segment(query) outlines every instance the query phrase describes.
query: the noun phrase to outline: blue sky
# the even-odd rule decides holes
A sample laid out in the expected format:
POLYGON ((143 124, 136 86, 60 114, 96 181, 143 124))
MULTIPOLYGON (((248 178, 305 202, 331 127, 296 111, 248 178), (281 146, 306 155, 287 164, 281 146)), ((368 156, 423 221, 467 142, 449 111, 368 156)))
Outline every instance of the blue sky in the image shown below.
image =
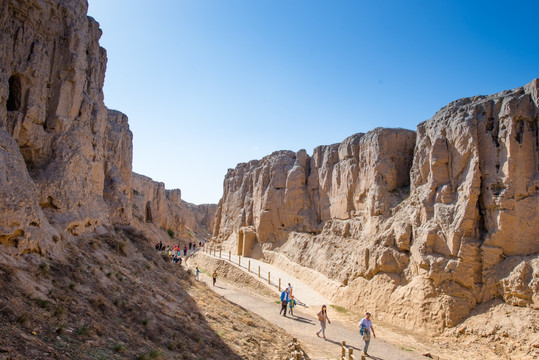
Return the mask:
POLYGON ((293 150, 305 149, 311 154, 314 147, 338 142, 357 132, 366 132, 378 126, 414 129, 448 103, 462 97, 489 94, 521 86, 539 76, 539 32, 537 27, 538 1, 469 1, 251 0, 89 0, 89 14, 99 22, 103 33, 100 43, 109 52, 104 92, 107 107, 127 113, 134 136, 134 171, 164 182, 167 188, 181 188, 183 200, 195 203, 217 203, 222 195, 222 185, 227 169, 282 149, 293 150))

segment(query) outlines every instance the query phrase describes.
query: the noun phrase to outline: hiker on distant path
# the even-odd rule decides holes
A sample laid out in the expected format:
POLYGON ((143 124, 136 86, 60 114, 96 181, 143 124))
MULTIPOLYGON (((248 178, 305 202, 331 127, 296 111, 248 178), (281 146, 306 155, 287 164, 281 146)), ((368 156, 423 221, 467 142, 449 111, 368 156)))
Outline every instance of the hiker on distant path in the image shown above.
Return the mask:
POLYGON ((293 289, 290 283, 288 283, 288 286, 286 290, 288 291, 289 296, 292 296, 293 294, 293 289))
POLYGON ((283 314, 283 310, 284 311, 284 315, 286 318, 287 307, 289 299, 289 295, 287 290, 284 290, 281 294, 281 307, 280 314, 283 314))
POLYGON ((366 312, 366 317, 361 320, 359 324, 360 328, 360 333, 363 337, 364 342, 365 340, 364 351, 363 349, 364 356, 369 356, 368 353, 368 349, 370 341, 370 337, 371 331, 374 338, 376 338, 375 332, 370 319, 371 315, 369 312, 366 312))
POLYGON ((186 256, 187 252, 187 246, 184 246, 184 256, 186 256))
POLYGON ((315 333, 319 338, 320 336, 320 332, 322 332, 324 340, 325 339, 327 338, 325 336, 326 320, 330 325, 331 323, 327 315, 327 310, 326 305, 323 305, 321 311, 317 314, 319 322, 321 327, 319 331, 315 333))
POLYGON ((195 277, 198 282, 199 280, 199 275, 200 271, 197 265, 196 269, 196 273, 195 277))
POLYGON ((213 286, 215 286, 217 277, 217 273, 215 270, 212 275, 213 281, 213 286))
POLYGON ((290 298, 289 303, 288 301, 289 311, 290 315, 294 316, 293 311, 293 309, 296 304, 296 302, 293 295, 290 298))

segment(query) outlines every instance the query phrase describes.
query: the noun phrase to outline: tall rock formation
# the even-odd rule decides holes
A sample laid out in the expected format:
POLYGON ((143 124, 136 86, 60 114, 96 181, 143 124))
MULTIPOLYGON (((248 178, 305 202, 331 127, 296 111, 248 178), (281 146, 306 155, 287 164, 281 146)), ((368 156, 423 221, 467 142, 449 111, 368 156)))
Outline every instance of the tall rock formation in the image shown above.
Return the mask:
POLYGON ((133 224, 137 226, 141 231, 146 232, 149 237, 161 240, 163 239, 163 230, 172 230, 178 238, 186 239, 207 239, 211 237, 211 233, 214 225, 214 217, 217 205, 213 204, 208 204, 196 205, 186 202, 181 199, 181 192, 179 189, 169 190, 165 190, 165 184, 161 182, 157 182, 146 176, 133 173, 132 181, 133 191, 133 224))
MULTIPOLYGON (((40 221, 11 221, 1 235, 21 244, 31 238, 45 240, 93 231, 108 220, 109 212, 121 213, 122 222, 130 222, 129 199, 119 199, 130 195, 125 186, 118 185, 119 180, 128 186, 130 182, 131 152, 131 134, 126 121, 115 121, 124 115, 109 114, 104 106, 102 89, 106 64, 106 52, 98 43, 101 32, 96 21, 86 16, 87 1, 2 1, 0 20, 0 105, 0 127, 15 140, 18 149, 13 149, 13 142, 2 142, 4 148, 21 153, 26 168, 17 170, 27 175, 17 179, 29 194, 19 205, 38 217, 40 221), (36 238, 31 235, 37 222, 45 231, 36 238), (111 198, 111 211, 103 197, 111 198), (122 144, 114 150, 117 141, 122 144)), ((30 250, 25 246, 18 246, 17 250, 12 249, 7 251, 18 253, 30 250)), ((1 207, 12 206, 3 199, 1 207)), ((2 218, 3 228, 7 222, 2 218)))
POLYGON ((376 217, 387 213, 390 207, 402 197, 402 193, 408 193, 410 169, 416 134, 411 130, 378 128, 366 134, 355 134, 339 144, 317 147, 311 158, 303 149, 296 153, 289 151, 279 151, 260 160, 238 165, 234 170, 230 169, 224 180, 224 193, 218 208, 214 234, 219 240, 234 239, 242 227, 254 227, 259 244, 283 242, 291 232, 320 233, 324 225, 332 219, 349 219, 359 217, 376 217))
MULTIPOLYGON (((105 50, 98 45, 101 31, 97 22, 86 15, 88 5, 86 0, 2 0, 0 4, 0 139, 0 233, 1 253, 16 255, 32 252, 44 253, 61 249, 61 240, 86 233, 110 231, 112 224, 129 225, 133 222, 132 153, 132 137, 126 115, 106 108, 103 99, 103 86, 107 59, 105 50)), ((197 221, 205 221, 206 225, 212 225, 208 218, 212 207, 204 206, 200 211, 193 205, 187 205, 180 211, 171 206, 161 208, 167 218, 172 220, 163 222, 163 226, 176 227, 181 223, 197 232, 197 221)))
POLYGON ((412 131, 397 129, 378 129, 349 137, 340 144, 318 147, 310 158, 303 150, 297 153, 281 151, 259 160, 239 165, 225 176, 223 197, 218 206, 214 239, 225 246, 247 255, 261 257, 295 271, 336 302, 348 307, 373 309, 378 317, 404 327, 437 333, 462 321, 476 305, 499 297, 511 305, 539 307, 539 196, 538 103, 539 83, 538 78, 524 87, 489 96, 479 96, 455 101, 439 111, 433 118, 419 125, 416 136, 412 131), (255 242, 246 248, 243 240, 247 232, 254 233, 255 242))

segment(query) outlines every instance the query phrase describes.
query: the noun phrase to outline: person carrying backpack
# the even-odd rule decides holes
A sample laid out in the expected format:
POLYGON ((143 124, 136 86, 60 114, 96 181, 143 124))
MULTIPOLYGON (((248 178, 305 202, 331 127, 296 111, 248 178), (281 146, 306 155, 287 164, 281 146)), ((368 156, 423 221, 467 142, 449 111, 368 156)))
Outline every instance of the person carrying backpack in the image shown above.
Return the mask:
POLYGON ((281 307, 280 314, 282 314, 284 310, 284 316, 286 317, 287 307, 287 306, 289 298, 288 292, 286 290, 281 293, 281 307))
POLYGON ((366 312, 366 317, 361 320, 359 324, 360 328, 360 336, 361 334, 365 343, 363 351, 364 356, 369 356, 367 351, 370 343, 371 338, 370 335, 372 330, 373 337, 376 338, 376 337, 372 323, 370 319, 371 315, 369 312, 366 312))

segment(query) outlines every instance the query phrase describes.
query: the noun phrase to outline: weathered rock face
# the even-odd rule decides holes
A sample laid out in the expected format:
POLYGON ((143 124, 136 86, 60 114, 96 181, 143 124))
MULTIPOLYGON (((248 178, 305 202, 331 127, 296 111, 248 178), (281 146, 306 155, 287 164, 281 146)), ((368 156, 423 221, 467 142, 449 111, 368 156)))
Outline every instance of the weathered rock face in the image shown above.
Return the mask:
POLYGON ((59 240, 59 233, 50 226, 43 212, 36 199, 37 189, 27 171, 24 160, 14 139, 2 129, 0 128, 0 175, 0 243, 7 254, 15 254, 25 251, 33 251, 41 253, 47 250, 54 242, 59 240))
POLYGON ((254 226, 260 243, 283 241, 291 231, 319 233, 326 222, 332 219, 349 219, 360 215, 377 216, 387 214, 389 209, 409 187, 409 173, 415 141, 415 132, 402 129, 380 129, 364 134, 355 134, 339 144, 317 147, 310 158, 303 149, 296 154, 290 151, 276 152, 260 160, 238 165, 237 169, 229 170, 224 182, 224 193, 217 212, 215 236, 222 240, 238 233, 241 226, 254 226))
MULTIPOLYGON (((67 1, 59 0, 0 1, 0 167, 2 175, 0 182, 0 237, 3 253, 19 255, 29 251, 41 252, 50 251, 59 240, 94 231, 103 232, 111 224, 127 225, 133 222, 133 204, 132 175, 132 137, 126 116, 118 111, 109 110, 104 106, 102 90, 106 65, 106 52, 98 43, 101 33, 98 23, 86 15, 88 3, 84 0, 67 1)), ((157 224, 166 228, 181 229, 189 227, 192 231, 206 234, 208 226, 212 226, 212 209, 210 205, 199 208, 193 205, 179 206, 181 199, 178 191, 165 191, 164 187, 152 185, 148 187, 142 216, 153 215, 157 224)))
POLYGON ((157 229, 172 230, 178 238, 189 239, 193 238, 206 239, 210 237, 214 224, 215 213, 217 205, 213 204, 194 205, 186 202, 181 199, 181 192, 179 189, 171 190, 166 190, 164 183, 154 181, 150 178, 139 174, 133 173, 132 179, 133 193, 133 211, 134 223, 143 231, 149 231, 149 235, 153 237, 159 237, 163 232, 157 229))
MULTIPOLYGON (((109 210, 104 198, 104 192, 111 199, 115 190, 109 185, 121 177, 113 169, 131 167, 131 156, 130 133, 126 122, 114 124, 110 120, 103 102, 102 88, 106 63, 106 52, 97 44, 101 33, 97 23, 86 15, 87 1, 3 1, 0 22, 0 105, 0 125, 16 142, 24 160, 26 176, 20 178, 24 187, 35 191, 27 200, 34 203, 23 205, 33 207, 38 203, 46 219, 63 237, 94 230, 108 219, 109 210), (117 154, 106 151, 117 145, 111 143, 124 136, 121 158, 116 158, 117 154), (108 139, 105 135, 106 128, 109 132, 108 139), (104 190, 106 181, 109 189, 104 190)), ((124 210, 130 211, 125 202, 113 205, 118 209, 123 206, 124 210)), ((17 232, 29 233, 22 222, 17 232)), ((126 213, 122 221, 128 221, 130 215, 126 213)), ((18 251, 25 251, 23 246, 18 251)))
POLYGON ((524 87, 490 96, 482 96, 455 101, 441 110, 430 120, 418 126, 418 138, 411 175, 413 200, 417 201, 412 228, 413 244, 411 248, 412 262, 417 264, 416 270, 410 273, 430 279, 433 292, 450 297, 451 303, 445 306, 445 325, 452 326, 462 320, 475 305, 503 294, 520 294, 515 304, 532 304, 532 294, 537 291, 539 268, 532 269, 534 262, 520 256, 536 257, 539 252, 539 199, 538 103, 539 80, 535 79, 524 87), (528 264, 524 281, 510 290, 509 282, 501 280, 523 261, 528 264))
POLYGON ((344 306, 373 309, 379 318, 416 330, 439 332, 462 321, 477 304, 499 297, 511 304, 522 306, 536 306, 539 299, 539 215, 538 85, 537 79, 524 87, 490 96, 482 96, 455 101, 439 111, 434 117, 418 126, 417 138, 412 131, 380 129, 350 137, 341 143, 317 148, 311 158, 304 152, 277 152, 261 160, 239 165, 225 176, 223 198, 218 206, 214 238, 235 250, 242 228, 253 228, 264 257, 280 265, 295 269, 326 295, 344 306), (321 277, 315 281, 309 268, 316 270, 321 277))

